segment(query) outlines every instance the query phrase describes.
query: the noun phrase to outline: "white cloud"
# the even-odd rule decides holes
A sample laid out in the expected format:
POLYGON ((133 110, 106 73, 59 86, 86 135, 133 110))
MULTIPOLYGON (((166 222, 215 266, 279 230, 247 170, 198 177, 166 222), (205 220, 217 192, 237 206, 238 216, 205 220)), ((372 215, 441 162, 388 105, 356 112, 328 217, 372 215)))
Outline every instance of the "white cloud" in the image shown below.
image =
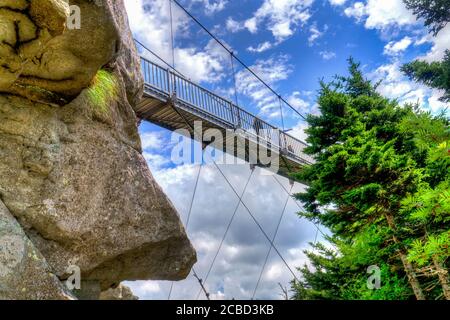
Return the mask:
POLYGON ((374 29, 385 30, 391 27, 405 26, 415 24, 417 21, 415 17, 410 10, 407 9, 402 0, 369 0, 365 3, 359 2, 354 3, 353 6, 346 8, 344 12, 349 17, 353 17, 360 21, 365 20, 365 27, 368 29, 374 29))
POLYGON ((429 34, 427 34, 423 35, 423 36, 416 39, 415 38, 414 45, 419 46, 429 42, 432 42, 432 36, 429 34))
MULTIPOLYGON (((170 23, 168 6, 169 2, 164 0, 129 0, 125 2, 129 18, 131 28, 135 37, 142 42, 147 45, 167 62, 172 62, 171 42, 170 31, 170 23)), ((206 47, 180 47, 176 41, 175 46, 175 60, 177 69, 196 82, 213 82, 220 79, 223 71, 223 64, 222 57, 211 50, 212 46, 209 42, 206 47)), ((180 37, 189 34, 189 18, 181 12, 177 6, 173 6, 174 24, 173 24, 175 35, 180 37)), ((162 63, 150 54, 143 51, 147 58, 158 63, 162 63)))
POLYGON ((308 39, 308 42, 311 47, 315 42, 318 39, 324 35, 324 34, 328 29, 328 25, 324 25, 324 27, 322 31, 320 30, 319 29, 316 24, 314 24, 310 27, 309 32, 310 30, 310 35, 308 39))
POLYGON ((296 91, 291 95, 289 96, 287 100, 289 104, 295 108, 300 112, 306 113, 310 108, 310 103, 305 100, 301 98, 301 93, 297 91, 296 91))
POLYGON ((397 61, 390 64, 386 64, 379 67, 369 74, 369 78, 375 81, 383 80, 377 90, 382 94, 382 95, 392 99, 397 99, 401 104, 410 103, 418 103, 425 109, 431 110, 435 113, 445 108, 446 104, 437 100, 442 95, 438 90, 434 90, 421 84, 410 81, 402 74, 400 70, 401 64, 397 61))
POLYGON ((429 62, 436 61, 443 59, 446 49, 450 49, 450 24, 446 24, 448 25, 438 33, 436 37, 430 37, 427 42, 432 42, 433 45, 430 51, 424 56, 418 58, 429 62))
POLYGON ((344 10, 344 12, 348 17, 352 17, 356 18, 358 22, 360 21, 365 14, 366 12, 366 8, 364 4, 365 3, 359 2, 355 2, 352 7, 349 7, 344 10))
POLYGON ((335 6, 339 6, 345 4, 345 2, 348 0, 329 0, 330 4, 335 6))
MULTIPOLYGON (((251 98, 260 109, 260 114, 269 117, 276 117, 280 115, 279 110, 279 102, 277 97, 249 72, 245 70, 242 70, 237 73, 237 86, 239 92, 251 98)), ((272 86, 278 82, 287 79, 292 70, 292 66, 288 64, 288 57, 283 55, 276 58, 272 58, 265 60, 257 60, 255 64, 249 67, 267 83, 272 86)))
POLYGON ((165 143, 164 143, 162 135, 160 132, 155 132, 151 131, 153 132, 146 132, 142 134, 141 135, 142 147, 144 150, 159 149, 163 147, 165 143))
MULTIPOLYGON (((205 286, 213 299, 250 299, 269 248, 269 244, 241 204, 205 286)), ((244 201, 269 235, 273 234, 275 227, 274 221, 278 219, 285 201, 289 200, 275 243, 292 270, 308 261, 303 252, 309 241, 313 241, 316 231, 312 224, 299 218, 295 213, 299 210, 295 203, 278 184, 272 176, 264 176, 259 173, 261 169, 257 168, 243 197, 244 201)), ((203 166, 187 232, 197 251, 199 260, 195 267, 199 276, 204 279, 238 200, 236 196, 218 172, 213 166, 203 166)), ((154 172, 155 176, 180 213, 183 221, 186 219, 194 184, 198 171, 198 166, 188 165, 154 172)), ((256 295, 256 299, 280 299, 278 282, 288 287, 293 277, 273 249, 256 295)), ((126 283, 143 299, 166 299, 171 285, 169 281, 140 281, 126 283)), ((205 299, 197 280, 191 275, 185 280, 173 283, 172 299, 195 299, 200 291, 200 299, 205 299)), ((249 165, 220 165, 221 169, 240 194, 245 182, 250 174, 249 165)), ((290 188, 288 179, 277 177, 286 189, 290 188)), ((293 192, 304 190, 304 186, 295 183, 293 192)))
POLYGON ((280 263, 275 263, 266 268, 268 269, 265 275, 268 281, 273 281, 280 277, 281 275, 284 271, 284 265, 283 265, 280 263))
POLYGON ((147 281, 144 281, 140 282, 129 282, 125 284, 129 286, 130 286, 132 290, 134 295, 140 296, 144 296, 152 294, 156 294, 160 292, 161 291, 161 287, 158 282, 147 281))
POLYGON ((256 47, 251 46, 247 48, 247 51, 255 53, 260 53, 268 50, 272 48, 272 43, 266 41, 260 44, 256 47))
POLYGON ((226 29, 231 32, 234 33, 235 33, 243 29, 244 29, 244 25, 241 23, 235 20, 231 17, 229 17, 226 21, 226 29))
POLYGON ((280 43, 293 35, 299 27, 303 26, 309 19, 311 15, 309 9, 309 8, 315 0, 265 0, 262 4, 251 17, 242 22, 238 22, 230 18, 227 21, 227 29, 233 32, 239 31, 245 28, 251 33, 256 34, 261 26, 270 31, 275 38, 276 42, 280 43))
POLYGON ((289 130, 289 134, 296 138, 300 139, 302 141, 306 141, 307 137, 307 135, 305 132, 305 131, 308 127, 307 123, 303 122, 299 122, 290 132, 289 130))
POLYGON ((256 33, 258 31, 258 27, 257 25, 258 23, 256 18, 254 17, 247 20, 243 23, 243 26, 248 29, 248 31, 252 33, 256 33))
POLYGON ((200 2, 204 8, 205 14, 210 15, 214 14, 223 10, 224 10, 228 2, 228 0, 193 0, 193 2, 200 2))
POLYGON ((154 171, 160 170, 163 166, 170 164, 170 160, 163 156, 159 154, 151 152, 148 152, 144 151, 143 154, 144 157, 147 162, 148 163, 151 170, 154 171))
POLYGON ((384 54, 387 55, 392 56, 396 56, 400 54, 406 50, 412 43, 413 42, 411 38, 407 36, 402 39, 396 42, 397 41, 392 41, 385 45, 384 50, 384 54))
POLYGON ((336 57, 336 53, 335 53, 331 51, 325 51, 327 50, 323 51, 322 51, 319 53, 321 57, 325 60, 329 60, 334 58, 336 57))
MULTIPOLYGON (((287 100, 290 105, 303 114, 309 114, 318 115, 320 112, 317 103, 315 102, 315 98, 314 93, 310 91, 306 91, 302 92, 295 91, 287 100)), ((296 125, 292 127, 292 128, 288 133, 294 137, 298 138, 302 141, 306 141, 307 136, 305 132, 309 125, 301 118, 296 125)))

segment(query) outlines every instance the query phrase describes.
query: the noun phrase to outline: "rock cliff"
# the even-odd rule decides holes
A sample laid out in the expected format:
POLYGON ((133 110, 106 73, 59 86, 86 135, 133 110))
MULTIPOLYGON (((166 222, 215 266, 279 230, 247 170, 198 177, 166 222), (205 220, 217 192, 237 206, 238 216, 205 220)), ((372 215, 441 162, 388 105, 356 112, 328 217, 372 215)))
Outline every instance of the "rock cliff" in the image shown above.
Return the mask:
POLYGON ((81 270, 81 281, 97 284, 100 291, 115 287, 123 280, 155 279, 178 280, 185 278, 196 260, 196 254, 187 237, 176 210, 155 181, 143 157, 133 107, 142 94, 143 82, 140 72, 140 61, 136 51, 122 0, 79 0, 68 3, 63 0, 0 0, 0 298, 49 299, 70 299, 74 297, 63 282, 71 276, 71 267, 76 266, 81 270), (79 29, 68 29, 67 22, 79 7, 81 22, 79 29))

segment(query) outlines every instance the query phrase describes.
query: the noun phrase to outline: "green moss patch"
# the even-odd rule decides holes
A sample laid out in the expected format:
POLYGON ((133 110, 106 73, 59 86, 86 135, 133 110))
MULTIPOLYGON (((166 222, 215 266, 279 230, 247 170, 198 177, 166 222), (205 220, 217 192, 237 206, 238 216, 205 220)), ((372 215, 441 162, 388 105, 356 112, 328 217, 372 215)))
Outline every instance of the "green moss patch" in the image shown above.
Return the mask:
POLYGON ((105 115, 109 114, 110 108, 110 104, 117 99, 118 93, 118 83, 115 75, 108 71, 101 69, 97 73, 93 79, 86 93, 89 101, 95 112, 100 114, 105 115))

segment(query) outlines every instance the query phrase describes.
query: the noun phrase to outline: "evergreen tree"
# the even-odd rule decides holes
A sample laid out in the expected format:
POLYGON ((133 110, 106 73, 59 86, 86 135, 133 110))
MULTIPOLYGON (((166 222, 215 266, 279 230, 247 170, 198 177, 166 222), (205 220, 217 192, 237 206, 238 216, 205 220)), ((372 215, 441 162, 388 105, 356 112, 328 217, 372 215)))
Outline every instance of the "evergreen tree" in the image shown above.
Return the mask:
POLYGON ((345 243, 336 237, 328 239, 334 248, 327 248, 322 243, 312 244, 313 250, 305 251, 310 263, 299 269, 302 274, 302 281, 293 283, 294 299, 301 300, 340 300, 344 299, 359 300, 404 300, 411 296, 411 289, 403 277, 399 277, 391 267, 383 261, 386 252, 379 249, 377 241, 384 241, 380 236, 374 236, 375 228, 370 227, 361 237, 352 242, 345 243), (372 290, 367 287, 367 267, 371 265, 376 265, 380 267, 382 283, 379 290, 372 290), (370 239, 365 238, 368 235, 370 239))
MULTIPOLYGON (((326 226, 333 234, 331 240, 337 250, 333 254, 320 246, 318 253, 307 252, 313 266, 312 271, 306 266, 300 270, 305 281, 293 285, 297 298, 374 298, 395 299, 408 298, 412 291, 416 299, 435 298, 435 293, 425 293, 424 286, 412 249, 416 239, 424 239, 425 224, 414 224, 411 219, 412 213, 407 213, 405 199, 420 192, 425 183, 430 183, 434 176, 435 185, 443 179, 424 172, 428 171, 430 149, 420 147, 420 141, 416 139, 417 127, 411 126, 403 119, 413 119, 417 112, 411 107, 400 108, 396 102, 380 96, 376 91, 376 86, 364 78, 357 63, 350 59, 350 77, 338 77, 330 84, 322 83, 318 101, 321 114, 317 116, 311 115, 307 119, 309 126, 307 130, 309 146, 305 151, 315 157, 316 163, 299 172, 296 176, 300 181, 307 181, 309 185, 307 192, 296 195, 305 205, 306 211, 300 215, 326 226), (367 277, 365 271, 369 265, 378 265, 385 275, 383 290, 370 292, 364 287, 367 277), (410 287, 405 287, 406 280, 410 287)), ((445 270, 445 251, 438 254, 441 265, 445 270)), ((448 231, 448 223, 442 227, 448 231)), ((439 241, 447 241, 444 235, 439 241)))
MULTIPOLYGON (((416 130, 415 141, 419 148, 426 151, 428 155, 424 178, 417 193, 409 196, 402 201, 402 212, 408 216, 411 224, 423 231, 411 242, 408 258, 419 267, 421 272, 428 277, 437 278, 442 290, 443 297, 450 301, 450 288, 448 276, 450 249, 450 233, 448 225, 450 218, 450 139, 449 122, 444 113, 438 117, 433 117, 427 113, 419 112, 415 115, 404 119, 402 127, 406 130, 416 130)), ((415 61, 404 65, 401 70, 411 79, 433 88, 443 90, 444 94, 439 100, 450 103, 450 51, 446 50, 444 58, 441 62, 428 63, 423 61, 415 61)), ((406 0, 407 7, 420 17, 425 18, 425 24, 435 36, 450 20, 450 1, 432 1, 406 0)), ((429 287, 434 289, 437 285, 435 281, 429 287)))
POLYGON ((441 101, 446 102, 450 102, 450 51, 446 50, 444 59, 440 62, 433 62, 429 63, 424 61, 418 60, 406 64, 402 66, 401 71, 406 75, 412 80, 422 83, 430 87, 437 89, 443 90, 444 94, 440 99, 441 101))
POLYGON ((425 25, 430 28, 430 32, 431 32, 435 35, 443 28, 444 28, 448 21, 450 21, 450 0, 403 0, 407 8, 412 10, 419 18, 423 18, 425 21, 425 25))
MULTIPOLYGON (((409 244, 408 259, 418 267, 420 272, 425 276, 435 280, 431 285, 433 289, 440 286, 442 290, 442 295, 445 299, 450 300, 450 287, 448 276, 450 249, 450 138, 449 122, 443 114, 434 118, 430 113, 420 112, 404 119, 401 124, 402 130, 415 132, 414 141, 417 147, 427 153, 426 165, 421 182, 416 193, 409 195, 401 202, 401 213, 406 216, 411 232, 415 237, 410 239, 409 244)), ((435 291, 440 293, 439 289, 435 291)))
MULTIPOLYGON (((445 55, 443 60, 429 63, 424 61, 417 60, 404 65, 402 68, 403 73, 413 80, 424 84, 433 88, 443 90, 445 94, 439 99, 444 102, 450 102, 450 51, 446 50, 445 55)), ((407 8, 412 10, 420 18, 425 18, 425 24, 434 35, 435 37, 439 32, 450 20, 450 0, 404 0, 407 8)))

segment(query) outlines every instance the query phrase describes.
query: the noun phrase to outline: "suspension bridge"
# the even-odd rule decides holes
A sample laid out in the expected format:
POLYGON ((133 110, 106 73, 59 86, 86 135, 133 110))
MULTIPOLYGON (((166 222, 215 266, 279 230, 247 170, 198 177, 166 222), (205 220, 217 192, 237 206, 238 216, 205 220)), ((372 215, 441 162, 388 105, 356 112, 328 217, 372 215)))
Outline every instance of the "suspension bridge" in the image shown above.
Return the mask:
POLYGON ((213 147, 259 166, 271 169, 275 169, 277 174, 288 177, 289 173, 297 171, 301 166, 313 163, 312 158, 303 152, 306 144, 224 98, 208 90, 176 73, 169 68, 165 68, 142 57, 141 64, 145 82, 144 91, 144 97, 136 109, 139 118, 156 124, 172 131, 183 129, 179 132, 189 132, 189 137, 198 137, 200 143, 207 144, 211 142, 201 139, 207 130, 214 129, 219 130, 225 139, 221 141, 212 141, 213 147), (277 158, 281 160, 277 166, 272 166, 265 160, 261 160, 261 155, 269 155, 271 159, 277 158), (194 127, 197 120, 203 124, 201 134, 196 134, 194 127))
MULTIPOLYGON (((262 278, 270 253, 274 250, 292 275, 293 279, 298 280, 297 276, 275 244, 277 234, 289 200, 293 199, 301 212, 302 207, 292 196, 293 180, 289 191, 273 174, 274 179, 288 196, 277 222, 275 233, 270 236, 243 200, 244 195, 253 175, 255 165, 271 170, 278 175, 290 178, 290 174, 304 166, 314 163, 313 158, 304 153, 307 143, 288 134, 284 127, 283 104, 305 119, 303 115, 262 79, 176 0, 168 0, 170 12, 170 30, 172 41, 172 63, 168 62, 136 38, 135 41, 141 55, 141 67, 144 80, 144 96, 136 108, 136 114, 141 121, 148 121, 171 131, 180 130, 190 138, 197 139, 205 148, 208 144, 214 148, 251 163, 251 173, 242 192, 238 192, 214 160, 213 163, 233 192, 239 200, 232 214, 216 253, 204 278, 200 278, 197 271, 193 268, 193 276, 197 279, 200 286, 196 298, 203 292, 206 298, 211 299, 206 284, 224 242, 240 206, 244 208, 268 242, 269 246, 267 254, 251 298, 255 298, 257 290, 262 278), (233 70, 233 78, 236 98, 234 102, 192 81, 175 68, 175 64, 172 3, 176 4, 184 12, 221 46, 229 53, 233 70), (239 105, 237 97, 236 76, 234 65, 235 60, 239 63, 276 96, 279 102, 282 128, 278 128, 246 110, 243 105, 239 105), (226 139, 209 141, 203 139, 205 132, 210 129, 218 130, 226 139), (279 158, 278 166, 271 166, 261 159, 262 154, 271 154, 270 159, 279 158), (196 122, 201 122, 201 132, 196 132, 196 122), (148 59, 147 51, 154 59, 148 59)), ((197 175, 185 226, 188 229, 203 163, 201 163, 197 175)), ((320 228, 316 226, 316 239, 319 232, 323 234, 320 228)), ((172 283, 168 298, 171 298, 173 287, 172 283)))

